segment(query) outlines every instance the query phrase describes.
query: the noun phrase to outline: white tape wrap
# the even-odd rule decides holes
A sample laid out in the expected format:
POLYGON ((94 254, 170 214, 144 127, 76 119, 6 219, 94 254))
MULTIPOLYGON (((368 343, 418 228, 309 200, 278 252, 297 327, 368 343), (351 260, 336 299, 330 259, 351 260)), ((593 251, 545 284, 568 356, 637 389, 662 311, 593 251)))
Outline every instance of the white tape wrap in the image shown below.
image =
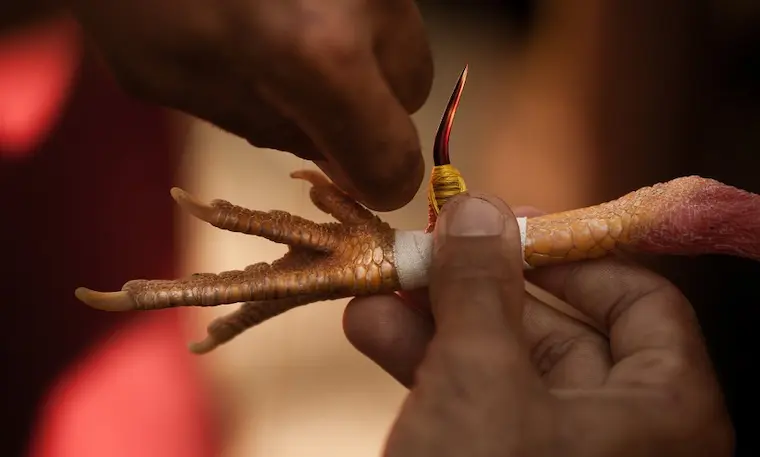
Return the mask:
POLYGON ((524 269, 531 269, 532 267, 526 262, 524 257, 525 247, 527 236, 527 229, 528 221, 526 217, 517 217, 516 219, 519 227, 521 243, 521 251, 523 254, 523 259, 524 269))
MULTIPOLYGON (((395 230, 394 253, 396 268, 402 290, 410 290, 428 286, 428 276, 432 258, 433 242, 433 234, 422 231, 409 231, 395 230)), ((518 216, 517 220, 520 231, 522 252, 524 252, 527 230, 527 218, 518 216)), ((531 268, 528 264, 524 262, 525 269, 531 268)))
POLYGON ((433 234, 422 231, 409 231, 395 230, 394 255, 395 262, 400 284, 402 290, 410 290, 425 287, 428 283, 428 274, 432 257, 433 241, 433 234))

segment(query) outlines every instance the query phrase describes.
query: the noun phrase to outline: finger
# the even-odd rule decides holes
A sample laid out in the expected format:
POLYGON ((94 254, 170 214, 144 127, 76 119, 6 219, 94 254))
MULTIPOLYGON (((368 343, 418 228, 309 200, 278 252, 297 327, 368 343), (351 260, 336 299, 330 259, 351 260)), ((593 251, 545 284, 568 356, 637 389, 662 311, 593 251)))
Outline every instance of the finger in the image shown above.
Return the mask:
MULTIPOLYGON (((555 300, 550 304, 542 300, 552 298, 540 295, 529 284, 525 291, 527 295, 523 317, 523 325, 525 338, 530 350, 532 362, 547 387, 557 389, 585 389, 597 387, 603 384, 609 373, 612 363, 607 339, 593 328, 575 318, 568 314, 568 304, 558 304, 555 300)), ((528 206, 514 208, 515 215, 525 217, 534 217, 546 214, 543 210, 528 206)))
POLYGON ((270 95, 289 117, 293 118, 309 136, 325 158, 327 165, 319 166, 338 182, 348 181, 346 191, 355 190, 355 197, 372 210, 387 211, 398 209, 410 201, 418 190, 424 175, 424 165, 418 134, 410 116, 390 89, 373 55, 351 48, 335 52, 344 53, 338 58, 311 59, 314 63, 304 64, 307 78, 290 76, 287 81, 279 81, 276 93, 270 95))
POLYGON ((428 349, 425 372, 427 377, 451 379, 458 389, 477 389, 485 383, 493 382, 511 387, 507 389, 510 393, 539 381, 530 362, 527 348, 522 339, 523 284, 520 233, 514 216, 506 204, 495 198, 471 194, 458 196, 444 207, 436 227, 430 278, 431 309, 436 322, 436 334, 428 349))
MULTIPOLYGON (((344 331, 350 343, 405 387, 412 388, 414 381, 414 374, 423 358, 435 329, 430 313, 427 290, 419 290, 411 294, 362 297, 353 299, 345 309, 343 323, 344 331)), ((531 361, 546 385, 551 388, 590 388, 600 386, 606 378, 612 365, 608 342, 605 337, 589 327, 548 306, 539 299, 527 293, 523 321, 524 336, 531 355, 531 361)))
POLYGON ((434 332, 434 324, 429 314, 422 313, 407 305, 402 297, 394 294, 390 295, 357 298, 351 301, 345 309, 343 323, 344 331, 349 341, 358 350, 374 362, 405 387, 410 388, 413 384, 415 371, 423 358, 428 344, 434 332))
POLYGON ((376 41, 373 48, 387 81, 408 113, 413 113, 420 109, 428 98, 432 87, 434 72, 434 61, 422 16, 416 2, 408 0, 392 1, 373 2, 372 6, 379 8, 378 14, 373 14, 376 41), (404 55, 404 59, 399 55, 401 50, 404 55))
POLYGON ((547 305, 529 293, 527 294, 523 319, 524 333, 526 342, 530 348, 531 359, 538 373, 548 388, 577 389, 585 389, 599 387, 604 383, 612 366, 609 350, 609 343, 606 338, 594 329, 547 305))
POLYGON ((676 367, 682 367, 681 361, 694 366, 706 364, 706 354, 695 313, 686 299, 672 284, 658 275, 635 264, 612 258, 546 268, 530 272, 529 277, 532 282, 576 307, 594 320, 608 332, 613 363, 617 365, 610 377, 610 381, 625 379, 628 383, 634 375, 638 381, 657 382, 669 379, 676 367))
MULTIPOLYGON (((607 340, 592 329, 551 308, 532 296, 527 295, 523 321, 524 333, 533 364, 546 386, 550 388, 591 388, 601 386, 608 375, 612 364, 607 340)), ((343 323, 344 331, 350 343, 405 387, 410 388, 414 385, 414 375, 425 354, 426 349, 434 334, 434 324, 429 315, 418 312, 403 298, 396 295, 357 298, 351 301, 345 310, 343 323)))

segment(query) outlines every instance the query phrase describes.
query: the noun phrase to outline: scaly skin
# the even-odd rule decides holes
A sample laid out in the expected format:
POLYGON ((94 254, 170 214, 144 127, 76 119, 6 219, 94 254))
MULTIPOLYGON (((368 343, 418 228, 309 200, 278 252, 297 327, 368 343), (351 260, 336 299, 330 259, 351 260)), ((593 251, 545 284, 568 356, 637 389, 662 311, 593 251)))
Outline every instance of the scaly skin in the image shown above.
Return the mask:
MULTIPOLYGON (((103 293, 81 288, 77 290, 77 298, 95 308, 114 311, 149 310, 181 306, 212 306, 245 302, 240 309, 211 323, 205 341, 191 345, 191 351, 205 353, 250 328, 290 309, 318 301, 399 291, 401 287, 394 257, 394 230, 315 171, 298 171, 291 176, 311 182, 310 198, 317 207, 336 218, 340 222, 320 224, 280 211, 263 212, 249 210, 218 200, 209 205, 202 204, 180 189, 173 189, 172 195, 182 208, 202 220, 222 229, 259 236, 291 246, 287 255, 271 264, 257 263, 241 271, 232 271, 215 274, 204 273, 177 280, 134 280, 126 283, 121 292, 103 293)), ((651 240, 668 227, 680 207, 696 208, 692 202, 705 196, 705 190, 713 198, 728 189, 730 198, 747 197, 756 205, 757 196, 700 177, 686 177, 638 190, 611 202, 587 208, 528 218, 524 258, 532 268, 605 256, 617 249, 653 251, 651 240)), ((698 252, 681 240, 673 254, 698 252)), ((690 215, 692 222, 705 220, 696 213, 690 215)))
POLYGON ((527 263, 532 267, 536 267, 602 257, 619 248, 625 249, 630 247, 654 218, 660 208, 659 199, 663 189, 676 181, 667 184, 644 188, 613 201, 595 206, 531 218, 528 222, 524 256, 527 263))
POLYGON ((293 308, 318 301, 400 290, 394 259, 394 232, 392 228, 331 183, 327 178, 318 172, 305 170, 291 174, 293 178, 303 179, 311 183, 310 197, 314 205, 340 222, 319 224, 282 211, 254 211, 217 200, 208 205, 199 202, 181 189, 172 189, 172 196, 182 208, 201 220, 221 229, 263 237, 272 241, 289 245, 289 253, 271 264, 258 263, 241 270, 223 272, 219 274, 203 273, 176 280, 133 280, 126 283, 121 292, 103 293, 81 288, 76 291, 77 298, 94 308, 112 311, 151 310, 182 306, 212 306, 245 302, 237 311, 217 319, 208 326, 208 338, 189 347, 195 353, 206 353, 251 327, 293 308))
POLYGON ((198 218, 218 228, 240 233, 264 237, 272 241, 289 245, 291 249, 284 257, 271 265, 264 263, 252 265, 241 271, 230 271, 219 274, 197 274, 185 279, 174 281, 157 281, 137 280, 128 282, 124 287, 131 299, 130 308, 144 310, 180 306, 205 306, 250 301, 272 300, 291 297, 296 290, 299 295, 325 296, 338 294, 344 296, 366 293, 377 293, 398 286, 393 257, 393 231, 390 226, 351 199, 320 174, 312 171, 300 171, 292 176, 312 182, 311 197, 316 206, 338 219, 341 223, 319 224, 282 211, 259 212, 233 205, 225 201, 217 200, 208 205, 202 204, 180 189, 173 189, 172 194, 181 207, 198 218))
POLYGON ((725 254, 757 259, 760 230, 758 215, 760 196, 721 183, 717 181, 696 176, 689 176, 643 188, 608 203, 528 219, 524 259, 531 267, 537 267, 602 257, 616 250, 637 251, 658 254, 697 255, 702 254, 725 254))

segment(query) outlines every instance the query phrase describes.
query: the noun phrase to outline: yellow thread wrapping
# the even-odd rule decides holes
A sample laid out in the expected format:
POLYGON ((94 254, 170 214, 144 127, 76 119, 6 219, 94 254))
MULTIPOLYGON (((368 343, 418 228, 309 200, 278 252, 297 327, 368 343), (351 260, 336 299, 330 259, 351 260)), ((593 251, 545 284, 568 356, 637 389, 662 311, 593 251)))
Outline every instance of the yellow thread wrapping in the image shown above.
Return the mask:
POLYGON ((458 169, 451 165, 433 166, 430 182, 428 195, 429 205, 437 216, 442 206, 450 199, 459 194, 467 190, 466 185, 458 169))

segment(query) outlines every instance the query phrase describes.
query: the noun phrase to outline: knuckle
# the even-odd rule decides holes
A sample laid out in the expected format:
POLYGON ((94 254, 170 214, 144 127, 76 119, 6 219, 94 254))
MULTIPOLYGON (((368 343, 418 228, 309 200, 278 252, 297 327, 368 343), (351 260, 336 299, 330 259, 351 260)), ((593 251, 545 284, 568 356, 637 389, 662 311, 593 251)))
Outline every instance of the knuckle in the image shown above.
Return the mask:
MULTIPOLYGON (((608 328, 611 324, 615 322, 633 306, 643 300, 655 297, 661 302, 670 306, 682 304, 686 300, 678 289, 668 280, 642 267, 641 269, 636 269, 632 275, 629 269, 614 273, 621 279, 616 281, 617 287, 608 289, 608 291, 598 291, 602 293, 611 293, 614 298, 607 309, 604 321, 608 328)), ((589 281, 589 288, 598 288, 593 281, 589 281)))
POLYGON ((635 358, 631 360, 631 366, 643 375, 647 376, 648 382, 661 387, 665 395, 664 399, 670 402, 675 406, 685 406, 686 399, 683 387, 694 375, 694 365, 687 354, 676 351, 660 349, 650 349, 640 351, 635 358))
POLYGON ((553 335, 548 335, 535 344, 531 353, 531 358, 540 376, 542 376, 550 372, 567 358, 571 354, 579 355, 596 354, 604 343, 602 337, 584 336, 578 336, 567 338, 559 338, 553 335))
POLYGON ((663 353, 658 357, 656 362, 666 381, 675 384, 680 384, 680 381, 692 375, 693 369, 693 364, 689 361, 686 354, 663 353))

